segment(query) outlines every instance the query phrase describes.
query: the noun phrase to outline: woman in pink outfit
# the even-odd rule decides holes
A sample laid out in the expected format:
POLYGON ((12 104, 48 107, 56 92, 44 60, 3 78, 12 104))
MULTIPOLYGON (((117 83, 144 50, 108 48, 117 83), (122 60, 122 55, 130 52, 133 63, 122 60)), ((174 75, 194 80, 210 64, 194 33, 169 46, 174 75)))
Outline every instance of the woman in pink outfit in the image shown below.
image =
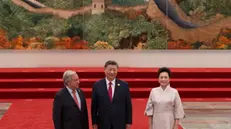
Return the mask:
POLYGON ((149 129, 178 129, 179 124, 179 120, 185 116, 184 110, 182 104, 178 91, 170 86, 170 79, 171 73, 170 69, 169 69, 165 67, 159 69, 158 73, 158 77, 160 85, 161 86, 152 89, 149 96, 145 111, 145 115, 149 117, 149 129))

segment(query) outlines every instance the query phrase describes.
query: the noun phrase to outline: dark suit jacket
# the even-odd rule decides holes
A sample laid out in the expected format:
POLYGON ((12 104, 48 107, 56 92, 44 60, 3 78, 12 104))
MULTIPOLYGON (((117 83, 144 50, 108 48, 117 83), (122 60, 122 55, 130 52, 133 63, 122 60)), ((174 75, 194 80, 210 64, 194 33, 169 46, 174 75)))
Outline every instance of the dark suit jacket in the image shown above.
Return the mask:
POLYGON ((77 89, 77 91, 80 97, 81 101, 81 111, 79 108, 72 97, 67 88, 66 87, 57 92, 57 93, 54 99, 53 106, 53 120, 55 129, 89 129, 88 117, 88 113, 87 108, 85 97, 82 90, 81 89, 77 89))
POLYGON ((129 87, 127 83, 118 79, 116 79, 115 88, 114 94, 112 102, 110 100, 107 89, 106 81, 107 80, 103 79, 98 81, 93 85, 92 98, 91 112, 92 114, 92 125, 96 124, 98 125, 98 129, 110 129, 111 124, 112 125, 114 129, 125 129, 127 123, 128 124, 132 124, 132 106, 130 94, 129 87))

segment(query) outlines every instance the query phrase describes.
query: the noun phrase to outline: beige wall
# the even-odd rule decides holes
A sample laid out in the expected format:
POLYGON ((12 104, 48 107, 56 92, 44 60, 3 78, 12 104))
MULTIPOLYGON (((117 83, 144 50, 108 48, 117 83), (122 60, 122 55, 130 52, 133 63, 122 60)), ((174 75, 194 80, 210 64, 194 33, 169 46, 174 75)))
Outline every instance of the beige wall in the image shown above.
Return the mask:
POLYGON ((116 51, 83 51, 75 50, 77 51, 58 50, 50 51, 46 50, 42 51, 34 51, 28 50, 30 51, 0 50, 0 67, 100 67, 104 65, 105 61, 110 60, 116 60, 120 66, 131 67, 158 67, 162 66, 175 67, 231 67, 231 51, 226 51, 220 50, 221 51, 216 51, 208 50, 210 51, 195 50, 185 51, 187 50, 171 51, 170 50, 164 51, 124 51, 120 50, 116 51))

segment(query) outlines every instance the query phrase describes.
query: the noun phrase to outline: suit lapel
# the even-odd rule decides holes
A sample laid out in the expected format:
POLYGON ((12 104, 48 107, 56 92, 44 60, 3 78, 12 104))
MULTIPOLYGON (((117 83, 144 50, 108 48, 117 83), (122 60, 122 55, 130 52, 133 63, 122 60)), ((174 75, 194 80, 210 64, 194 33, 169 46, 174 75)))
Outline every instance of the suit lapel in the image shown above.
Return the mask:
POLYGON ((75 104, 75 102, 73 98, 66 87, 65 88, 65 93, 67 97, 67 99, 71 101, 71 102, 75 104))
POLYGON ((80 104, 81 102, 80 108, 81 106, 81 112, 83 109, 82 110, 83 107, 83 99, 84 101, 83 96, 79 89, 77 89, 78 94, 80 98, 80 104))
MULTIPOLYGON (((67 99, 71 101, 73 103, 74 103, 75 106, 80 110, 75 101, 74 100, 74 99, 71 95, 67 88, 65 86, 66 96, 67 94, 67 99)), ((81 97, 80 99, 82 100, 81 97)), ((80 97, 80 94, 79 95, 80 97)), ((81 102, 82 104, 82 101, 81 102)))
POLYGON ((116 98, 118 93, 118 89, 120 85, 117 80, 118 79, 115 79, 115 83, 114 88, 115 86, 114 92, 113 99, 112 97, 112 102, 110 100, 110 98, 108 92, 107 86, 106 79, 104 79, 104 83, 103 88, 105 90, 103 90, 107 97, 107 100, 111 103, 112 103, 115 101, 116 98))
POLYGON ((115 82, 114 89, 115 87, 114 91, 114 95, 112 100, 112 104, 115 100, 117 95, 118 89, 118 85, 121 85, 119 84, 118 83, 117 79, 115 79, 115 82))

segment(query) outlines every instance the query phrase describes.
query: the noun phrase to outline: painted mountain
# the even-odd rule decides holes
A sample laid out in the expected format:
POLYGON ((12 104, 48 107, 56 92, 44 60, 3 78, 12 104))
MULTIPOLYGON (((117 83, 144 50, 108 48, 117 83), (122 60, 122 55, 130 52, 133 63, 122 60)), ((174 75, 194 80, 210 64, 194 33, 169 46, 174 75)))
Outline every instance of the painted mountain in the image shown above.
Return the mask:
POLYGON ((90 49, 94 50, 103 49, 155 49, 231 49, 231 0, 141 0, 0 0, 0 48, 3 49, 90 49))

